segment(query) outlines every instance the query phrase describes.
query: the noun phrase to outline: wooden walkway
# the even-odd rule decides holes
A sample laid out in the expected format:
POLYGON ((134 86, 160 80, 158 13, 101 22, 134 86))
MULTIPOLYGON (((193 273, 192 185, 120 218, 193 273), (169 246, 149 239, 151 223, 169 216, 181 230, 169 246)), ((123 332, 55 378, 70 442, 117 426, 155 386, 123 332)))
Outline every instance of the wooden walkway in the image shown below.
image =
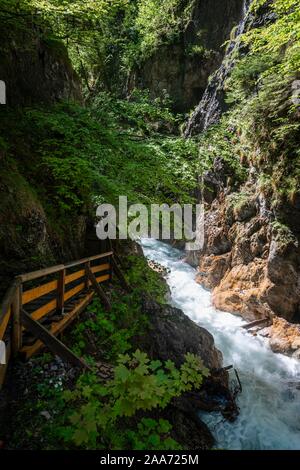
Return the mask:
POLYGON ((66 361, 76 366, 88 368, 82 359, 78 357, 56 337, 62 332, 84 311, 95 295, 99 297, 107 310, 110 310, 111 306, 101 284, 111 280, 114 272, 126 290, 130 290, 115 259, 113 251, 105 253, 66 264, 56 266, 25 274, 16 277, 5 296, 0 309, 0 341, 5 342, 6 354, 5 364, 0 365, 0 389, 4 382, 7 369, 10 358, 21 355, 24 359, 28 359, 41 350, 45 346, 55 354, 60 356, 66 361))

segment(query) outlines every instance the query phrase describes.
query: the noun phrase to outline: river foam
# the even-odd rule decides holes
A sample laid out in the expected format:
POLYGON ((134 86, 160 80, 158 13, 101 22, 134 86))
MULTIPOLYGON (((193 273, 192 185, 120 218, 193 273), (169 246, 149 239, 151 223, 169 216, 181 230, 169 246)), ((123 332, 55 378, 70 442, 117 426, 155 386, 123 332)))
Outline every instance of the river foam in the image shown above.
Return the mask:
POLYGON ((219 413, 201 413, 202 418, 209 426, 216 438, 218 448, 231 449, 300 449, 300 362, 285 356, 273 353, 269 347, 268 343, 263 337, 254 337, 240 327, 245 323, 240 317, 216 310, 212 305, 210 292, 195 282, 196 270, 182 260, 183 253, 157 240, 143 239, 141 243, 146 256, 171 270, 166 278, 171 291, 172 304, 181 309, 194 321, 212 333, 217 347, 222 351, 224 359, 224 365, 233 365, 238 371, 243 387, 243 391, 238 398, 238 404, 240 408, 240 415, 234 423, 225 422, 219 413))

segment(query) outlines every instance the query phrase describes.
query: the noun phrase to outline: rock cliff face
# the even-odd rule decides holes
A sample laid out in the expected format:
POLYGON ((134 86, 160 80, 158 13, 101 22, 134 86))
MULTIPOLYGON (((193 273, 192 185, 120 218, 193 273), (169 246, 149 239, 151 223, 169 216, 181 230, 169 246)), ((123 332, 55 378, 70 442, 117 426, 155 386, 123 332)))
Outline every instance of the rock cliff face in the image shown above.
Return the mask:
POLYGON ((188 122, 185 129, 185 133, 186 137, 194 135, 205 130, 210 126, 218 122, 221 116, 228 108, 225 99, 224 85, 232 70, 236 62, 237 52, 241 54, 246 51, 241 50, 245 47, 241 45, 240 38, 242 34, 252 28, 267 24, 275 20, 274 12, 270 12, 269 5, 273 0, 268 0, 258 11, 255 15, 250 11, 252 0, 243 0, 241 8, 242 11, 239 23, 235 29, 231 33, 231 38, 226 50, 225 56, 222 63, 212 76, 205 90, 199 103, 188 122))
MULTIPOLYGON (((272 327, 264 331, 264 335, 270 338, 270 345, 274 351, 287 353, 299 358, 299 327, 289 324, 300 322, 300 228, 299 219, 300 201, 297 195, 293 201, 278 202, 273 196, 266 195, 259 187, 258 182, 263 163, 258 161, 248 162, 247 170, 248 176, 245 183, 234 185, 230 169, 222 157, 217 157, 211 170, 204 173, 201 198, 207 209, 205 224, 205 243, 202 251, 196 254, 189 254, 188 260, 198 268, 197 282, 212 290, 213 302, 218 309, 241 315, 250 321, 267 317, 271 319, 272 327)), ((199 104, 186 127, 185 134, 189 136, 200 133, 211 125, 217 123, 226 108, 224 97, 224 85, 234 66, 237 49, 240 55, 246 54, 247 50, 241 50, 241 45, 238 38, 240 33, 258 25, 264 25, 274 21, 275 17, 268 7, 270 2, 266 2, 255 15, 249 12, 250 2, 244 2, 245 16, 239 25, 222 64, 212 78, 199 104)))
POLYGON ((203 252, 199 254, 199 270, 198 279, 201 284, 213 289, 213 299, 216 307, 222 310, 239 313, 249 320, 271 316, 275 314, 290 320, 298 319, 300 299, 299 280, 300 256, 298 238, 291 233, 287 236, 274 222, 274 215, 263 196, 255 191, 255 185, 249 181, 239 192, 226 194, 226 190, 222 190, 209 207, 206 219, 206 240, 203 252))
POLYGON ((206 88, 209 76, 220 66, 224 55, 223 43, 227 40, 234 25, 238 24, 243 15, 243 0, 197 0, 194 4, 190 20, 185 30, 176 43, 159 47, 158 51, 143 64, 131 75, 128 86, 129 91, 135 87, 149 89, 153 97, 161 96, 166 91, 174 103, 175 109, 180 112, 186 112, 198 104, 206 88))
POLYGON ((66 100, 76 101, 81 100, 81 92, 79 80, 71 65, 67 52, 64 46, 56 41, 45 40, 38 29, 31 30, 25 29, 15 33, 13 42, 7 38, 1 39, 0 56, 0 79, 6 82, 7 96, 7 106, 30 106, 36 104, 52 104, 60 100, 66 100))
POLYGON ((204 177, 212 191, 204 190, 202 197, 207 209, 205 223, 205 243, 202 251, 188 257, 189 261, 198 267, 197 279, 200 284, 212 290, 212 297, 215 308, 240 315, 250 321, 269 317, 273 326, 263 333, 270 338, 270 345, 274 351, 289 354, 299 358, 300 351, 299 342, 300 334, 299 327, 290 323, 300 323, 300 289, 299 208, 292 204, 277 208, 271 207, 271 203, 258 191, 253 172, 246 183, 234 193, 222 180, 226 174, 226 164, 218 158, 215 163, 215 169, 206 173, 204 177), (288 220, 288 228, 275 222, 279 213, 281 220, 288 220))
MULTIPOLYGON (((34 188, 31 187, 22 172, 22 165, 10 164, 6 150, 1 147, 0 152, 1 173, 0 178, 0 273, 1 294, 5 290, 11 277, 22 272, 41 267, 62 260, 69 260, 83 255, 86 233, 86 217, 82 216, 74 218, 74 222, 71 226, 67 227, 64 240, 53 230, 34 188)), ((10 31, 15 40, 11 42, 8 36, 0 34, 1 43, 0 50, 0 79, 6 81, 7 95, 7 105, 1 106, 1 119, 6 119, 6 113, 14 112, 17 117, 18 109, 27 106, 52 105, 62 100, 81 101, 81 91, 79 79, 71 66, 66 50, 62 44, 58 43, 53 44, 41 38, 41 32, 36 29, 25 28, 20 31, 10 31)), ((19 156, 17 148, 13 154, 14 161, 18 162, 19 156)), ((29 142, 24 142, 24 147, 30 148, 29 142)))

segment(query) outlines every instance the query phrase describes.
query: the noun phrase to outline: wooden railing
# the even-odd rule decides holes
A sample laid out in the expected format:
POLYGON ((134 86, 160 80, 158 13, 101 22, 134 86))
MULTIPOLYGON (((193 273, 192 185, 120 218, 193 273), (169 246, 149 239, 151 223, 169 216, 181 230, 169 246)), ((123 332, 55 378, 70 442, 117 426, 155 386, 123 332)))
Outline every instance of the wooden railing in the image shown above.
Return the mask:
POLYGON ((6 352, 6 363, 0 366, 0 387, 3 385, 8 363, 10 358, 21 354, 26 360, 46 346, 54 353, 60 355, 66 360, 78 366, 87 367, 85 363, 68 349, 63 343, 56 338, 87 306, 97 294, 108 311, 111 307, 110 302, 100 284, 112 279, 113 271, 117 276, 125 289, 129 288, 114 257, 114 253, 108 252, 63 265, 55 266, 17 276, 5 296, 0 309, 0 341, 5 342, 6 352))

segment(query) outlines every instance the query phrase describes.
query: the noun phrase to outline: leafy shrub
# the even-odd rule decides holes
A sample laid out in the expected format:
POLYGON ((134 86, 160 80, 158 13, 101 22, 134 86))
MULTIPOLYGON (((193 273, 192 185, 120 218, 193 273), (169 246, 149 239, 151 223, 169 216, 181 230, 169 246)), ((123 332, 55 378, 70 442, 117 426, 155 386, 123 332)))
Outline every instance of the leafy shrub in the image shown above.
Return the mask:
MULTIPOLYGON (((199 358, 189 353, 185 357, 185 362, 178 370, 172 361, 167 361, 164 365, 159 361, 150 361, 146 354, 138 350, 132 356, 126 355, 120 355, 113 380, 102 385, 98 381, 96 376, 91 375, 83 376, 74 391, 66 391, 63 396, 69 407, 75 404, 76 411, 71 413, 69 417, 70 425, 60 428, 59 434, 67 442, 73 442, 78 446, 89 448, 122 448, 125 439, 129 437, 134 446, 136 442, 136 431, 132 434, 128 434, 128 429, 122 434, 122 420, 133 417, 140 410, 146 412, 156 408, 163 409, 170 403, 171 399, 193 389, 199 389, 204 379, 210 374, 199 358)), ((139 427, 138 446, 145 446, 149 438, 148 431, 143 436, 144 428, 139 427), (146 442, 140 442, 141 437, 146 438, 146 442)), ((161 446, 161 440, 158 433, 151 440, 153 448, 161 446)), ((167 433, 171 427, 166 427, 166 423, 160 423, 160 433, 167 433)), ((163 445, 175 445, 173 441, 166 441, 163 445)))
POLYGON ((172 428, 172 427, 168 421, 163 419, 155 420, 148 418, 143 418, 138 424, 136 430, 130 430, 125 433, 125 438, 128 442, 129 447, 135 450, 180 450, 181 448, 175 440, 168 436, 172 428))
MULTIPOLYGON (((120 290, 118 281, 114 284, 114 288, 111 294, 111 301, 112 307, 110 311, 106 311, 102 303, 96 298, 87 309, 87 318, 76 325, 71 334, 72 350, 81 357, 84 353, 92 336, 97 348, 97 352, 105 359, 111 361, 115 361, 119 354, 123 354, 131 350, 132 347, 131 340, 135 335, 140 334, 147 328, 148 322, 147 318, 143 313, 141 303, 141 299, 146 295, 160 303, 165 303, 167 288, 166 284, 162 279, 160 275, 149 268, 146 260, 143 256, 127 255, 123 262, 123 267, 128 283, 132 288, 132 292, 126 293, 120 290)), ((85 359, 90 360, 89 355, 85 359)))

